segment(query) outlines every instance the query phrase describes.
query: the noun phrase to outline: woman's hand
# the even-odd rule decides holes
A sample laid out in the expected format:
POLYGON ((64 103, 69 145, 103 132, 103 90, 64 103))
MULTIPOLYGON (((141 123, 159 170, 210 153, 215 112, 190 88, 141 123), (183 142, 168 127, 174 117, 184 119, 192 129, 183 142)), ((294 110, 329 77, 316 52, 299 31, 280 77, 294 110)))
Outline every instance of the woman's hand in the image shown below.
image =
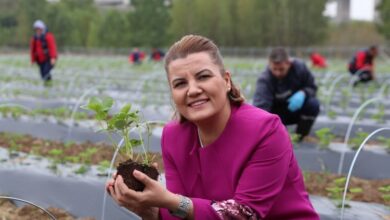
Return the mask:
POLYGON ((158 219, 158 207, 172 209, 176 208, 179 205, 180 197, 170 192, 164 188, 161 184, 154 180, 150 178, 146 175, 140 171, 134 170, 133 174, 136 179, 145 184, 145 189, 141 192, 139 192, 129 189, 125 184, 122 177, 119 175, 114 174, 113 178, 106 184, 106 188, 114 200, 120 205, 126 208, 144 218, 150 215, 156 216, 157 217, 152 219, 158 219))

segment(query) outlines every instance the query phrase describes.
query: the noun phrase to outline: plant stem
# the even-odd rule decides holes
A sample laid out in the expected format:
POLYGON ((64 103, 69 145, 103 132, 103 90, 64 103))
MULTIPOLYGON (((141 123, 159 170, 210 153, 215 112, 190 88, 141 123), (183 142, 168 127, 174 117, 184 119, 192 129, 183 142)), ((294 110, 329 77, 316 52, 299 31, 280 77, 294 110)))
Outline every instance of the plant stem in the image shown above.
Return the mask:
POLYGON ((145 164, 149 164, 149 162, 147 152, 145 148, 143 139, 142 135, 141 126, 138 127, 139 132, 138 130, 138 135, 139 135, 142 148, 144 156, 143 160, 145 164))

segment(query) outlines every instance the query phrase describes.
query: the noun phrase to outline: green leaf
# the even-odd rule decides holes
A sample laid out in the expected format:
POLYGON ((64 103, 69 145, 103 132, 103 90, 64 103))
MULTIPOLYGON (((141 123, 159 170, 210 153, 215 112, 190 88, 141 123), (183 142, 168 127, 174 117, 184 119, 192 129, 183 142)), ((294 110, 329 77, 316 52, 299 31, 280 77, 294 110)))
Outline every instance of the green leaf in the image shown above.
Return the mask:
POLYGON ((107 118, 108 114, 107 112, 101 111, 99 112, 97 112, 95 117, 96 117, 97 120, 103 120, 107 118))
POLYGON ((103 107, 101 102, 100 101, 97 97, 91 97, 89 100, 88 104, 86 105, 85 109, 90 110, 91 110, 97 113, 102 111, 103 107))
POLYGON ((130 111, 131 107, 131 105, 129 104, 125 104, 127 105, 124 105, 120 111, 122 113, 126 114, 130 111))
POLYGON ((344 190, 340 187, 328 187, 325 189, 329 192, 335 193, 339 193, 343 191, 344 190))
POLYGON ((390 192, 390 185, 387 186, 379 187, 378 191, 379 190, 381 192, 386 192, 384 193, 389 192, 390 192))
POLYGON ((126 122, 125 120, 117 119, 116 119, 114 123, 114 127, 119 130, 121 130, 125 128, 126 126, 126 122))
POLYGON ((386 195, 382 195, 382 197, 384 200, 385 201, 390 201, 390 194, 384 194, 386 195))
POLYGON ((111 108, 114 102, 113 98, 109 97, 105 97, 102 102, 102 109, 103 111, 107 111, 108 112, 111 108))
POLYGON ((141 141, 137 139, 131 139, 130 142, 133 147, 135 147, 141 145, 141 141))
POLYGON ((351 188, 348 190, 352 193, 359 193, 363 192, 362 188, 357 187, 355 188, 351 188))
POLYGON ((335 179, 334 182, 336 185, 344 185, 346 181, 346 178, 344 177, 340 177, 342 178, 335 179))
POLYGON ((48 153, 53 156, 58 156, 63 154, 63 151, 60 149, 53 149, 48 152, 48 153))

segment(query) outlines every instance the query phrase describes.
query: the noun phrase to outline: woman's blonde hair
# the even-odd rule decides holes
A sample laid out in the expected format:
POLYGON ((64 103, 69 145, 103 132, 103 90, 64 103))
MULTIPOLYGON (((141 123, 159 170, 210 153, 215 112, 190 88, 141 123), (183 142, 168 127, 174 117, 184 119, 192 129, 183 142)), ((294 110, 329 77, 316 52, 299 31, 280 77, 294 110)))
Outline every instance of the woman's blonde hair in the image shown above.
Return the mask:
MULTIPOLYGON (((223 76, 226 72, 225 69, 220 52, 217 46, 209 39, 205 37, 197 35, 186 35, 172 45, 168 51, 165 57, 165 70, 168 75, 168 68, 170 63, 176 59, 185 58, 190 54, 202 52, 205 52, 209 54, 214 64, 218 65, 220 69, 220 72, 223 76)), ((238 88, 234 84, 232 80, 230 80, 231 84, 231 90, 227 94, 229 100, 231 104, 239 106, 245 101, 245 99, 238 88)), ((175 112, 175 116, 180 118, 179 119, 181 123, 187 120, 176 112, 175 112)))

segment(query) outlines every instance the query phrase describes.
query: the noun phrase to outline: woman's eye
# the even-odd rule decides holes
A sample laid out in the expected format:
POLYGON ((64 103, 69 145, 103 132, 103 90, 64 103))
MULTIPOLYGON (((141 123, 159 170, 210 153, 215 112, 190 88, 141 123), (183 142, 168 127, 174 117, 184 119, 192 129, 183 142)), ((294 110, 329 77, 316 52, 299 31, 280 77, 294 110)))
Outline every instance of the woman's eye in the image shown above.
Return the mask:
POLYGON ((184 86, 185 84, 185 82, 176 82, 178 83, 174 83, 173 87, 175 88, 179 88, 184 86))
POLYGON ((209 75, 202 75, 198 77, 200 78, 198 79, 203 80, 207 79, 211 76, 209 75))

